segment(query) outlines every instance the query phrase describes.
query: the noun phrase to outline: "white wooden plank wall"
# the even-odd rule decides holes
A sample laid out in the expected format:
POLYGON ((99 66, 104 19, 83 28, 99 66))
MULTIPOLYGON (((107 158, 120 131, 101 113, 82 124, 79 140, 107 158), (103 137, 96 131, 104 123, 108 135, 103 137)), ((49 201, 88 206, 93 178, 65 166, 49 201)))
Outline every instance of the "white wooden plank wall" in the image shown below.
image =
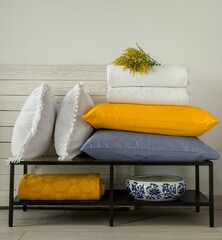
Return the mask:
MULTIPOLYGON (((9 172, 9 167, 6 163, 6 159, 11 155, 10 145, 12 129, 21 108, 27 98, 32 91, 43 82, 49 83, 56 97, 57 104, 59 109, 60 103, 66 93, 78 83, 83 81, 85 90, 89 92, 95 104, 106 101, 107 84, 106 81, 106 66, 90 65, 63 65, 59 66, 53 65, 0 65, 0 206, 8 206, 9 172)), ((59 173, 92 172, 100 172, 103 179, 108 187, 108 168, 105 166, 50 166, 33 166, 35 167, 30 167, 29 172, 36 173, 59 173)), ((119 166, 115 168, 115 185, 117 188, 124 187, 125 179, 133 174, 134 174, 134 167, 119 166)), ((22 175, 22 166, 16 166, 15 191, 15 195, 17 192, 19 181, 22 175)), ((54 145, 43 158, 46 159, 56 159, 54 145)))

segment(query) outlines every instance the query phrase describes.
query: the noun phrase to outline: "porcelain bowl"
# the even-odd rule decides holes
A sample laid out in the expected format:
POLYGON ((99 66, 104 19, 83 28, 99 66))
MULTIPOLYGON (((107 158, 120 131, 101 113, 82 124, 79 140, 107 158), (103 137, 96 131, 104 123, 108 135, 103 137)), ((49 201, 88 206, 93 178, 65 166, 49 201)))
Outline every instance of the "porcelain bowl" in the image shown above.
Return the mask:
POLYGON ((132 196, 136 199, 140 200, 151 201, 166 201, 175 200, 184 193, 186 189, 186 185, 184 179, 178 176, 170 175, 146 175, 142 176, 137 176, 129 178, 126 182, 126 189, 129 193, 132 196))

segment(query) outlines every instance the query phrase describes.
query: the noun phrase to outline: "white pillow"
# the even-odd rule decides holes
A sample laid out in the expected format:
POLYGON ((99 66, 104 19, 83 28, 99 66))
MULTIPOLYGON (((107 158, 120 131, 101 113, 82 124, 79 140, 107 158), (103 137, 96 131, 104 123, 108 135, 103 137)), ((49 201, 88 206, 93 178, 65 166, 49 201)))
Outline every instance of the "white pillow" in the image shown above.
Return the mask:
POLYGON ((92 100, 90 96, 85 92, 81 83, 76 85, 73 89, 68 92, 62 101, 60 109, 57 116, 54 135, 55 147, 57 153, 60 161, 70 160, 81 153, 80 149, 85 142, 92 133, 94 128, 86 122, 86 121, 82 119, 82 115, 86 114, 94 105, 92 100))
POLYGON ((50 87, 46 84, 43 84, 35 89, 28 98, 24 104, 13 129, 11 144, 12 157, 8 160, 14 162, 19 162, 22 160, 27 160, 35 158, 40 156, 44 154, 48 150, 52 143, 54 126, 57 111, 54 96, 52 95, 50 87))

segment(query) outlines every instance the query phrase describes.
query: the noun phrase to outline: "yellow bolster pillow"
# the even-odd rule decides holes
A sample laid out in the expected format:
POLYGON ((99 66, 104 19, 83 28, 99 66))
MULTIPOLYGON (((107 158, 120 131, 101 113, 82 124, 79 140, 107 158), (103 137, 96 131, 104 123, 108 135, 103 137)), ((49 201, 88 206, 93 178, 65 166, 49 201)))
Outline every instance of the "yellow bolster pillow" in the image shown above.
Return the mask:
POLYGON ((105 185, 101 180, 99 174, 88 174, 41 174, 37 175, 29 174, 24 175, 20 182, 18 193, 18 198, 21 200, 99 200, 105 192, 105 185))
POLYGON ((207 111, 197 107, 191 106, 173 106, 151 105, 125 104, 103 103, 95 106, 82 117, 95 128, 98 129, 102 128, 109 129, 131 131, 146 133, 161 134, 179 136, 199 136, 212 128, 218 123, 218 120, 207 111))

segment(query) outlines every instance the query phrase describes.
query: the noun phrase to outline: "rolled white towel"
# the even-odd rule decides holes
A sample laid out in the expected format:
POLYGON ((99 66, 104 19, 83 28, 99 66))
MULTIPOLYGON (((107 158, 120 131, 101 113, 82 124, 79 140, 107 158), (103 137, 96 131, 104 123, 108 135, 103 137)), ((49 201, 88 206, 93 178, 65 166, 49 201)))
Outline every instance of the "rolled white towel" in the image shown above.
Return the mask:
POLYGON ((108 102, 125 103, 143 104, 160 105, 188 105, 189 103, 189 94, 187 89, 185 88, 178 88, 156 87, 119 87, 117 88, 108 88, 108 92, 107 99, 108 102))
POLYGON ((109 87, 122 87, 126 86, 127 87, 134 86, 141 87, 139 86, 152 87, 184 87, 188 86, 189 81, 189 77, 188 68, 185 66, 174 65, 164 66, 154 66, 152 71, 151 69, 147 74, 134 73, 134 75, 127 69, 123 70, 122 66, 107 65, 107 79, 109 87))

